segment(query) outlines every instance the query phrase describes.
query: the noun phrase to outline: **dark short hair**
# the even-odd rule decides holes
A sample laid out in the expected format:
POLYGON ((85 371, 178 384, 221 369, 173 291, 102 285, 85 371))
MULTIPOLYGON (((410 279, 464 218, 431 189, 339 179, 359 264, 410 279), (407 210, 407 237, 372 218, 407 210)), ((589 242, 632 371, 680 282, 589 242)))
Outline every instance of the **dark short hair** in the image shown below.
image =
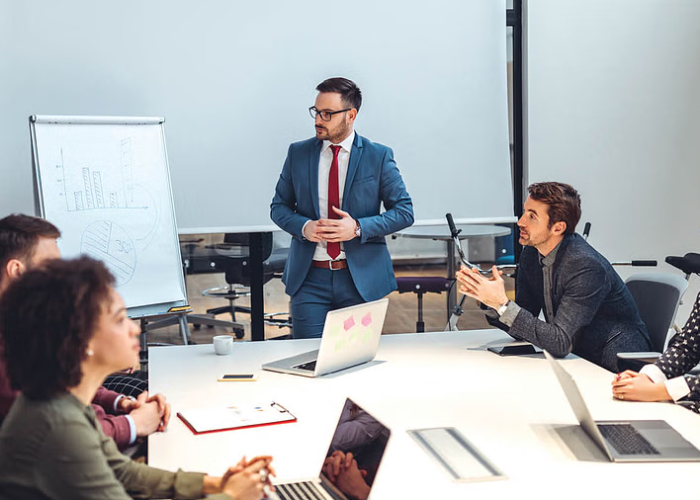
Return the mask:
POLYGON ((558 222, 562 221, 566 223, 566 227, 565 234, 573 234, 581 216, 581 201, 578 192, 570 185, 557 182, 542 182, 533 184, 528 187, 528 191, 530 198, 548 205, 549 227, 558 222))
MULTIPOLYGON (((12 259, 18 259, 29 262, 40 238, 59 238, 61 234, 57 227, 45 220, 40 218, 21 214, 12 214, 0 220, 0 270, 12 259)), ((0 273, 0 284, 2 281, 3 273, 0 273)))
POLYGON ((325 80, 319 84, 316 88, 317 91, 323 93, 337 93, 341 95, 341 100, 346 107, 354 108, 359 112, 362 102, 362 94, 358 86, 352 81, 346 78, 340 77, 334 77, 325 80))
POLYGON ((72 260, 51 260, 42 267, 30 270, 12 282, 0 299, 0 333, 4 342, 4 354, 7 371, 12 387, 23 392, 27 398, 43 400, 79 384, 82 378, 81 363, 87 356, 87 344, 92 337, 115 280, 103 263, 87 257, 72 260))

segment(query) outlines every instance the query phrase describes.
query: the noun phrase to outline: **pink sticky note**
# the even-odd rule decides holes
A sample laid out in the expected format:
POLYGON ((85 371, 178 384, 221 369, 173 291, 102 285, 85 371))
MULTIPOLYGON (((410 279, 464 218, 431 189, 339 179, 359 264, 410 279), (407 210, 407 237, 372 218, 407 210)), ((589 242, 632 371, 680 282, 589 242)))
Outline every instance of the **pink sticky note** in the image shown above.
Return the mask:
POLYGON ((370 325, 372 322, 372 320, 371 313, 368 312, 362 319, 361 321, 362 325, 366 327, 370 325))
POLYGON ((353 317, 351 316, 344 321, 344 327, 346 331, 350 330, 356 324, 353 317))

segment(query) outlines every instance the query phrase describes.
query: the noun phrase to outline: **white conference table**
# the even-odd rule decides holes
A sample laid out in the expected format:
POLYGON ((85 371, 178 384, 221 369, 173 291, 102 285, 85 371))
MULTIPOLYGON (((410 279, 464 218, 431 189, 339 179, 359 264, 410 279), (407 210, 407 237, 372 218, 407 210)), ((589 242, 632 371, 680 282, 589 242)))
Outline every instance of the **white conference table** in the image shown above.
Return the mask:
MULTIPOLYGON (((700 463, 611 464, 580 428, 549 365, 542 355, 519 357, 500 357, 481 348, 510 339, 498 330, 383 335, 376 360, 371 363, 317 379, 261 371, 260 364, 316 348, 319 340, 274 341, 236 344, 231 356, 216 356, 211 345, 150 348, 150 391, 165 393, 174 410, 168 430, 149 437, 149 464, 155 467, 202 471, 218 475, 244 455, 273 454, 279 480, 317 477, 345 398, 349 397, 391 429, 392 435, 372 490, 372 499, 495 498, 623 498, 627 499, 654 498, 687 492, 700 472, 700 463), (509 478, 502 480, 468 483, 452 482, 450 476, 415 443, 405 430, 444 426, 456 427, 509 478), (298 422, 200 435, 194 435, 174 414, 181 409, 248 403, 266 403, 272 400, 284 405, 298 418, 298 422), (220 373, 258 373, 258 382, 216 382, 220 373)), ((664 419, 700 448, 700 416, 678 406, 665 403, 637 403, 612 400, 610 389, 612 373, 571 355, 562 363, 577 381, 595 419, 664 419)))

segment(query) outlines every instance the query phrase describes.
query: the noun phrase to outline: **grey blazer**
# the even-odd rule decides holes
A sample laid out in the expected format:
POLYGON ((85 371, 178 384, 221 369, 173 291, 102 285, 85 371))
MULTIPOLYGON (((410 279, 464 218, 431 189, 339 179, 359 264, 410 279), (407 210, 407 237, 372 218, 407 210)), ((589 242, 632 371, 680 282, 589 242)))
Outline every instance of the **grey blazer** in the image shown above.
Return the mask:
POLYGON ((578 233, 565 236, 557 252, 552 271, 552 292, 553 318, 546 318, 546 322, 537 318, 540 312, 545 310, 543 275, 538 252, 534 247, 525 247, 521 255, 516 282, 516 303, 522 308, 510 328, 491 317, 489 322, 508 332, 511 336, 528 341, 548 351, 554 356, 563 357, 571 352, 611 371, 618 371, 617 352, 647 351, 651 349, 648 333, 640 317, 634 300, 619 276, 608 261, 594 249, 578 233))

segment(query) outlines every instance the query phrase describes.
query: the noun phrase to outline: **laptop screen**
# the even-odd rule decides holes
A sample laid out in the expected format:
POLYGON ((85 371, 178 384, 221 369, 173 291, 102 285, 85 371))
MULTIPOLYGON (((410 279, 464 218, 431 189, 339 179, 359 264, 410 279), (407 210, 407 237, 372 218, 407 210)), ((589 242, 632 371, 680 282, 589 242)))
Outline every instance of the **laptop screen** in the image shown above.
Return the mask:
POLYGON ((317 375, 328 373, 370 361, 375 357, 379 343, 388 305, 388 298, 327 312, 316 368, 317 375))
POLYGON ((341 415, 321 470, 320 477, 324 484, 331 484, 349 499, 363 500, 367 498, 374 482, 390 436, 390 430, 350 399, 346 399, 341 415))

